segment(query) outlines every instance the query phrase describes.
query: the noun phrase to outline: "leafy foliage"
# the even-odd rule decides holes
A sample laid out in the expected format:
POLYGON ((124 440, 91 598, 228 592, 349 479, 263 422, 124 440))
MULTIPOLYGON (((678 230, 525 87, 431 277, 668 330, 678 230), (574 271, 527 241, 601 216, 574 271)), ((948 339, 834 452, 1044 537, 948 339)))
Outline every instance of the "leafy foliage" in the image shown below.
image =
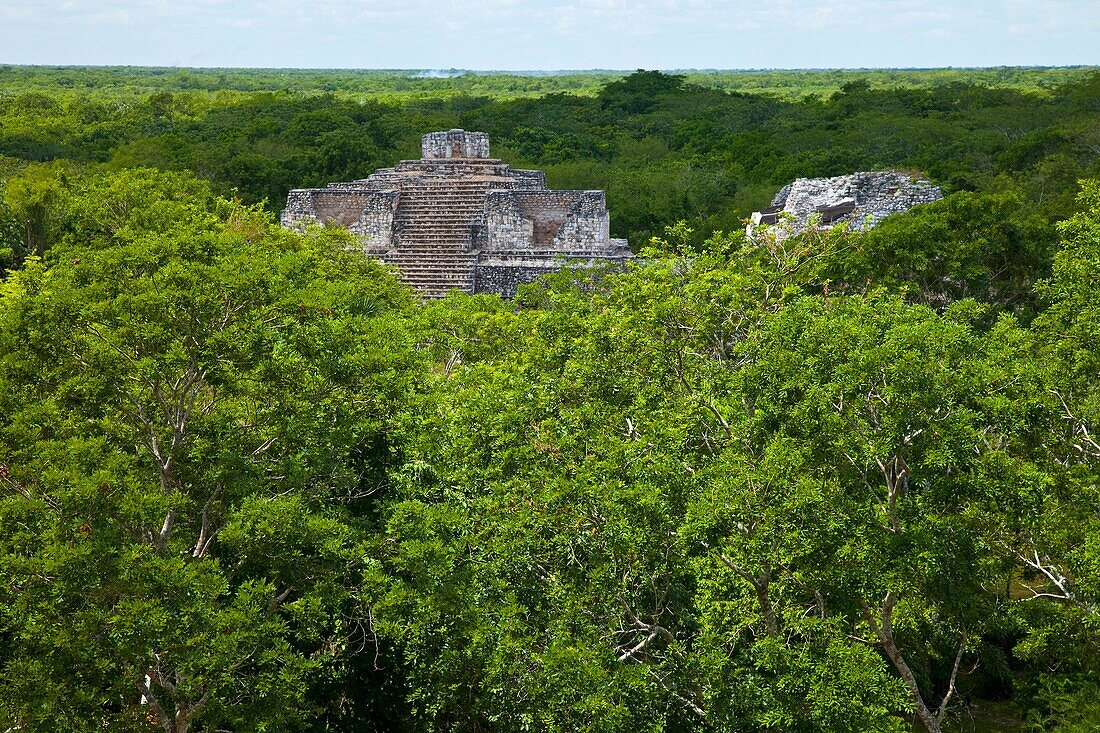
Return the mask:
POLYGON ((343 253, 344 238, 326 232, 303 238, 278 229, 263 213, 215 198, 203 184, 183 176, 139 171, 91 181, 70 200, 67 235, 51 249, 50 267, 33 260, 4 285, 0 371, 4 484, 13 496, 4 506, 4 574, 14 580, 3 608, 8 641, 1 706, 19 725, 86 730, 149 718, 181 733, 200 714, 205 725, 240 724, 259 715, 275 724, 312 712, 305 694, 312 676, 338 656, 345 611, 358 603, 346 593, 364 569, 350 513, 376 475, 353 459, 356 450, 383 434, 383 421, 401 392, 392 370, 408 371, 411 357, 382 314, 405 303, 408 297, 381 267, 343 253), (381 333, 390 336, 386 350, 377 347, 381 333))
MULTIPOLYGON (((319 96, 273 91, 263 73, 226 73, 221 97, 204 73, 136 71, 3 70, 33 87, 5 97, 0 222, 0 414, 0 726, 23 730, 446 731, 945 730, 992 699, 1033 729, 1087 730, 1095 723, 1100 635, 1098 315, 1100 271, 1100 183, 1075 179, 1095 172, 1096 78, 1020 92, 1009 74, 996 88, 952 83, 888 88, 835 71, 805 83, 838 85, 832 96, 787 99, 726 93, 685 77, 639 72, 578 93, 523 99, 411 96, 361 104, 348 92, 319 96), (414 151, 420 131, 457 124, 489 130, 504 158, 548 167, 555 182, 607 188, 619 230, 632 234, 641 255, 624 269, 569 269, 523 289, 514 302, 460 294, 423 304, 340 230, 283 231, 269 213, 287 187, 356 176, 414 151), (945 200, 890 219, 869 234, 814 230, 788 240, 740 235, 740 216, 792 177, 880 166, 919 167, 953 190, 945 200), (56 90, 120 78, 130 85, 101 92, 128 106, 56 90)), ((302 73, 285 77, 294 90, 349 78, 390 87, 415 80, 302 73)), ((592 80, 529 82, 528 90, 575 90, 592 80)), ((458 90, 500 81, 460 77, 429 88, 458 90)))

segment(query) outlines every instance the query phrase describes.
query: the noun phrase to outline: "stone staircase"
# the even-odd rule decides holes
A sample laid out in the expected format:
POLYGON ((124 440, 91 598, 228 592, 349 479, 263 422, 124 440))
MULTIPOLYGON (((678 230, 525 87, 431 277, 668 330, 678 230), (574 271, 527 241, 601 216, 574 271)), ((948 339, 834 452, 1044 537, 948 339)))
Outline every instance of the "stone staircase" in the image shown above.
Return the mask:
POLYGON ((402 187, 394 219, 394 248, 384 260, 400 269, 403 280, 425 297, 438 298, 455 288, 473 293, 476 256, 470 253, 471 225, 482 223, 489 184, 485 181, 462 178, 440 178, 406 182, 402 187))

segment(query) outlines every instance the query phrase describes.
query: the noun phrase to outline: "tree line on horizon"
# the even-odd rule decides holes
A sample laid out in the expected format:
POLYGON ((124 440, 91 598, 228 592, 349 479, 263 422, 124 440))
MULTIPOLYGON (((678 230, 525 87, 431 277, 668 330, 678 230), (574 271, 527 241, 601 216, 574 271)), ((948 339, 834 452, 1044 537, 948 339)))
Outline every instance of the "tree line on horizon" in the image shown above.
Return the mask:
MULTIPOLYGON (((544 169, 552 187, 606 190, 614 237, 627 237, 637 249, 681 219, 695 223, 697 244, 710 232, 739 230, 743 218, 768 204, 774 192, 795 178, 840 175, 863 169, 900 168, 926 173, 949 190, 1011 195, 1045 222, 1071 215, 1077 180, 1098 175, 1095 115, 1100 75, 1080 70, 1063 84, 1022 89, 989 87, 959 82, 908 88, 874 88, 866 77, 855 77, 828 97, 809 95, 792 100, 704 88, 676 76, 643 71, 606 84, 591 96, 552 93, 533 99, 495 98, 492 94, 400 100, 380 93, 353 100, 335 93, 156 90, 142 96, 112 87, 73 94, 43 82, 42 87, 14 85, 0 96, 0 174, 9 179, 58 176, 83 168, 114 170, 142 166, 193 172, 224 196, 279 211, 290 189, 358 179, 401 159, 419 157, 419 137, 426 132, 457 127, 490 133, 494 154, 512 165, 544 169)), ((72 83, 105 71, 70 70, 72 83)), ((793 72, 781 78, 796 83, 805 76, 793 72)))

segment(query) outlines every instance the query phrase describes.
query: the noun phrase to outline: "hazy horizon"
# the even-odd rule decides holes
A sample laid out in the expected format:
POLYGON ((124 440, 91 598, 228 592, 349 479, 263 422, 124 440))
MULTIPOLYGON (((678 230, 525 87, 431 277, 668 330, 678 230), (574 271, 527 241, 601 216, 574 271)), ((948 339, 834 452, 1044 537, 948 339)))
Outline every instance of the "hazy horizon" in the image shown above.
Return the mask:
POLYGON ((999 64, 986 66, 936 66, 788 67, 729 68, 695 67, 665 68, 625 67, 513 69, 404 67, 292 66, 212 66, 145 64, 82 64, 14 63, 0 61, 0 67, 97 69, 173 69, 206 71, 243 70, 311 72, 315 71, 416 73, 437 72, 451 76, 466 74, 492 75, 568 75, 622 73, 628 74, 641 70, 673 74, 678 73, 736 73, 743 74, 781 72, 848 72, 881 71, 918 72, 947 70, 974 71, 1005 69, 1081 69, 1100 68, 1100 63, 1049 65, 1030 64, 1014 65, 999 64))
POLYGON ((308 4, 286 0, 178 0, 19 1, 0 0, 0 63, 15 65, 221 68, 524 71, 616 71, 643 68, 738 71, 1088 66, 1100 64, 1100 8, 1094 0, 975 0, 962 7, 948 0, 781 0, 766 4, 739 0, 487 0, 474 4, 420 0, 392 3, 321 0, 308 4))

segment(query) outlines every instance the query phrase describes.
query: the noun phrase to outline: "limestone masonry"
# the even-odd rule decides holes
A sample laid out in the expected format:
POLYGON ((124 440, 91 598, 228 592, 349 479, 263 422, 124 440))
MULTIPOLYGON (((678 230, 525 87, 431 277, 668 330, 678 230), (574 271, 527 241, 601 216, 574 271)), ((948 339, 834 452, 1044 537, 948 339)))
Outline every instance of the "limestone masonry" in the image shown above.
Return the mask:
POLYGON ((941 199, 943 195, 940 188, 923 179, 914 179, 911 175, 890 171, 862 172, 847 176, 817 179, 799 179, 781 189, 772 202, 772 207, 762 212, 755 212, 746 232, 751 236, 756 226, 775 225, 777 236, 790 236, 806 229, 813 221, 821 228, 845 224, 852 230, 865 231, 875 227, 888 215, 905 211, 915 206, 941 199))
POLYGON ((515 170, 490 156, 488 134, 454 130, 427 134, 422 138, 422 158, 398 163, 358 181, 291 191, 281 218, 283 226, 298 227, 309 221, 346 227, 362 240, 365 252, 399 268, 403 280, 427 297, 439 297, 452 289, 511 297, 519 285, 560 268, 566 260, 622 262, 632 256, 625 240, 609 237, 609 217, 603 191, 550 191, 541 171, 515 170))

